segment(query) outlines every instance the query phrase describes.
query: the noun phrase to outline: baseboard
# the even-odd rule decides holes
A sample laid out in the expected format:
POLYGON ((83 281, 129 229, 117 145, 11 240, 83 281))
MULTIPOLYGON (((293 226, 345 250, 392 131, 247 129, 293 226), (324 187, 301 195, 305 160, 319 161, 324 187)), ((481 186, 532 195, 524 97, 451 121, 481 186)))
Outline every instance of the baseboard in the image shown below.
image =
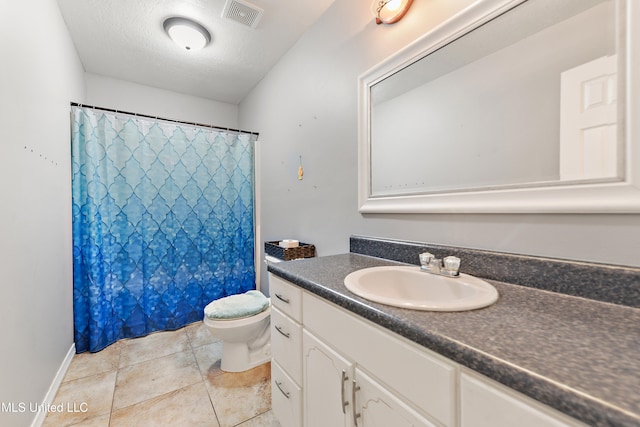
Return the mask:
MULTIPOLYGON (((72 344, 66 356, 58 370, 48 390, 42 403, 45 406, 51 405, 61 384, 75 354, 75 343, 72 344)), ((30 426, 33 427, 41 427, 46 417, 47 413, 46 411, 37 411, 36 415, 30 426)))

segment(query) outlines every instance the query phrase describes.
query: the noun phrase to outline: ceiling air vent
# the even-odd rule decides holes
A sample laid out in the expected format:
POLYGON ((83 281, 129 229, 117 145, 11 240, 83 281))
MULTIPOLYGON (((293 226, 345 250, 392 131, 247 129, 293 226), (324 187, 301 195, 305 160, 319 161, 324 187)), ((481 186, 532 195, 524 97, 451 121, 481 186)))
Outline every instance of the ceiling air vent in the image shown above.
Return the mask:
POLYGON ((222 17, 242 24, 255 29, 260 20, 264 11, 260 8, 252 4, 242 0, 227 0, 222 13, 222 17))

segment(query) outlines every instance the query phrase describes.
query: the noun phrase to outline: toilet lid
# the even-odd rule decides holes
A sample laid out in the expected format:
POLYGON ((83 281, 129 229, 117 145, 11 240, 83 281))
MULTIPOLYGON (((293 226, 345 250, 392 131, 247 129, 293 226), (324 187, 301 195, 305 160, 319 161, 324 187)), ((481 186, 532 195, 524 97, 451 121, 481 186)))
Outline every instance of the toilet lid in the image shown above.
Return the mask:
POLYGON ((211 319, 234 319, 251 316, 260 313, 269 307, 269 299, 263 295, 260 291, 252 290, 242 294, 232 295, 213 301, 206 306, 204 310, 205 316, 211 319))

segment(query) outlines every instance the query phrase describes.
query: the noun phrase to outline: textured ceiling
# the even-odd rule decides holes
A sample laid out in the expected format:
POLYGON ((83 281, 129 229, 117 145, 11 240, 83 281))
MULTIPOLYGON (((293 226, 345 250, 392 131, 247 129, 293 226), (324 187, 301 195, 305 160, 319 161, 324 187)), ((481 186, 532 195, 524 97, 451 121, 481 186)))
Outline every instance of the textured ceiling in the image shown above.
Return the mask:
POLYGON ((226 0, 57 0, 86 72, 92 73, 229 103, 238 104, 263 77, 277 61, 324 12, 336 0, 247 0, 252 4, 265 10, 255 30, 221 17, 226 0), (181 49, 165 35, 162 25, 163 21, 170 16, 188 17, 204 25, 211 33, 212 43, 202 50, 191 52, 181 49))

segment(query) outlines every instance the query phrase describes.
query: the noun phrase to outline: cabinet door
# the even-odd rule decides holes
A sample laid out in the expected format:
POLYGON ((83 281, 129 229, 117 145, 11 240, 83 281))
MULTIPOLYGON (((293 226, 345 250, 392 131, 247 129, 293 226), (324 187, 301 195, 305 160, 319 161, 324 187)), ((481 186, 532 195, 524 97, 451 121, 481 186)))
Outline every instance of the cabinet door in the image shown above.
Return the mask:
POLYGON ((461 427, 576 427, 587 426, 582 423, 541 404, 523 395, 475 374, 461 373, 461 427))
POLYGON ((432 423, 386 390, 378 383, 366 374, 357 368, 355 372, 356 384, 355 402, 357 415, 357 426, 366 427, 437 427, 432 423))
POLYGON ((303 353, 304 427, 351 427, 350 417, 352 409, 348 402, 351 396, 351 385, 353 378, 353 364, 320 341, 306 330, 303 333, 303 353))

